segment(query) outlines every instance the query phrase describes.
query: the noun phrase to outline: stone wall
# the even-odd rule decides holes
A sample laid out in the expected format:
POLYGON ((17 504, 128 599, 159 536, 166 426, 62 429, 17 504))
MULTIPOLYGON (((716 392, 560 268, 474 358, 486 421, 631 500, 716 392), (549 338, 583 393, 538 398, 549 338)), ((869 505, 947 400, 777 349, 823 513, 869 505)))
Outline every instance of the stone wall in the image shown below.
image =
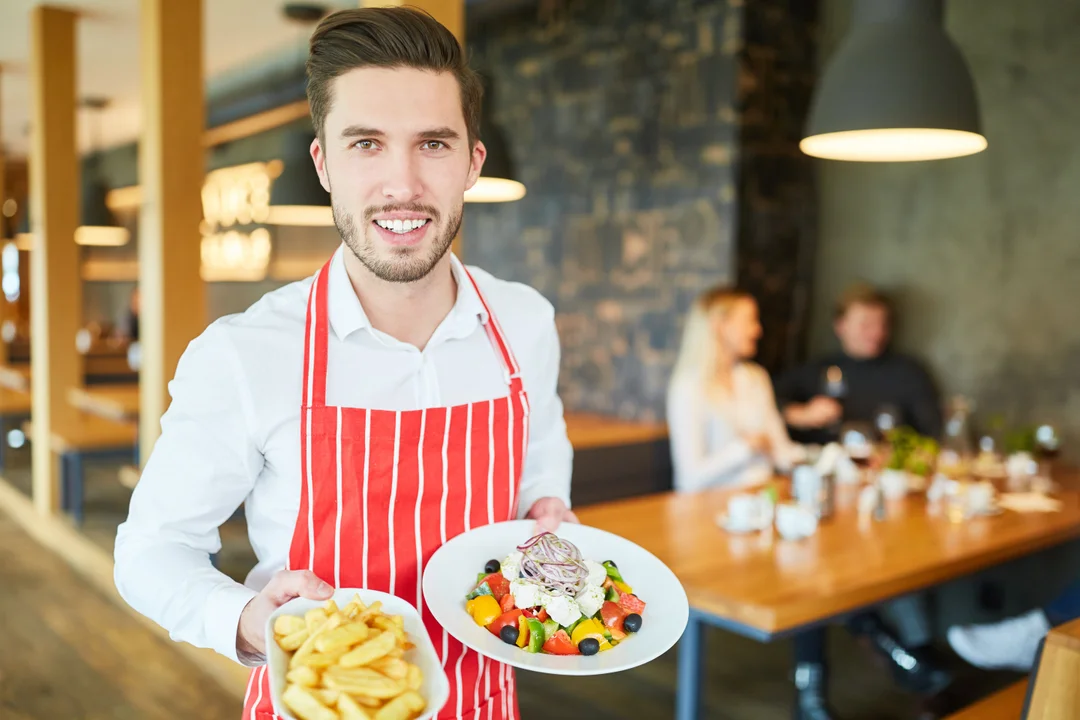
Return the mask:
POLYGON ((798 149, 815 81, 817 1, 755 0, 745 5, 744 46, 740 54, 737 110, 740 122, 738 179, 737 282, 758 299, 764 329, 757 360, 773 373, 804 359, 816 237, 816 200, 812 161, 798 149))
POLYGON ((733 281, 738 119, 734 107, 742 3, 639 0, 568 2, 554 18, 541 19, 535 11, 470 33, 473 65, 493 79, 492 107, 529 194, 521 201, 503 205, 469 205, 465 228, 465 258, 503 277, 532 284, 556 305, 563 352, 561 391, 568 408, 643 418, 662 416, 666 388, 684 314, 697 293, 714 283, 733 281))

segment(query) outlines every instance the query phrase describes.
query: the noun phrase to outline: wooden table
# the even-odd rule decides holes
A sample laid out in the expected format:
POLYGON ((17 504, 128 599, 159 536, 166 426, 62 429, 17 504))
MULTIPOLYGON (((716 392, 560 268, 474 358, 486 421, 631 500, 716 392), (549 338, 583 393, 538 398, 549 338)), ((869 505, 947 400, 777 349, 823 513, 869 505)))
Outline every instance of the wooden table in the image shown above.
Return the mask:
POLYGON ((717 490, 685 494, 668 493, 586 507, 576 511, 581 522, 623 536, 646 548, 669 566, 683 584, 691 606, 690 621, 680 643, 677 719, 686 720, 698 717, 704 626, 713 625, 762 641, 795 635, 796 641, 824 625, 891 599, 1080 537, 1080 492, 1071 489, 1058 494, 1064 510, 1048 514, 1021 514, 1010 512, 953 525, 943 515, 931 516, 921 495, 889 503, 885 520, 859 520, 855 511, 855 489, 838 487, 836 514, 821 525, 816 535, 801 541, 785 541, 771 531, 733 536, 718 527, 714 518, 724 510, 731 491, 717 490))
POLYGON ((82 411, 113 420, 131 420, 139 415, 139 386, 135 383, 124 383, 122 384, 109 384, 70 388, 68 392, 68 402, 82 411))
POLYGON ((1080 670, 1080 620, 1075 620, 1053 628, 1043 640, 1031 682, 1030 704, 1024 717, 1033 720, 1071 720, 1080 714, 1080 683, 1076 682, 1080 670))

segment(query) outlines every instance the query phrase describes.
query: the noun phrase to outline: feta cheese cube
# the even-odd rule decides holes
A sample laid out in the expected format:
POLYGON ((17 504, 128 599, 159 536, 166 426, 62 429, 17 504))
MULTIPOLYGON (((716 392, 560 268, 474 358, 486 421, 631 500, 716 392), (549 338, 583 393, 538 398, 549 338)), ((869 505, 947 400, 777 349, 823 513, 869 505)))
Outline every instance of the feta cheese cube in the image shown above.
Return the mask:
POLYGON ((512 581, 519 579, 520 570, 523 554, 516 551, 511 553, 501 562, 501 573, 508 581, 512 581))
POLYGON ((542 588, 537 584, 533 582, 520 579, 516 579, 510 582, 510 591, 514 598, 515 607, 519 609, 525 609, 535 607, 541 605, 542 588))
POLYGON ((598 586, 602 585, 604 580, 607 576, 607 572, 603 565, 594 561, 586 559, 584 563, 588 571, 587 585, 592 586, 598 586))
POLYGON ((600 609, 605 600, 605 591, 599 585, 588 585, 576 596, 575 600, 582 614, 588 617, 595 615, 600 609))
POLYGON ((548 595, 547 598, 547 604, 544 606, 549 616, 561 626, 566 627, 572 624, 582 616, 580 610, 574 599, 566 596, 553 596, 548 595))

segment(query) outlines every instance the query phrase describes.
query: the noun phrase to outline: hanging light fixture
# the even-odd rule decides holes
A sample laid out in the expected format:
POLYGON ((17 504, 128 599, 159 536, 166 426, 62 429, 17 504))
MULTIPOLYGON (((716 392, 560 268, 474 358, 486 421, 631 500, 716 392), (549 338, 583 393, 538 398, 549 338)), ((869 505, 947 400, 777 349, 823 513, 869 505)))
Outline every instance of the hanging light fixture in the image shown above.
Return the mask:
POLYGON ((30 229, 29 210, 30 206, 28 200, 18 222, 14 238, 15 245, 19 251, 28 251, 32 249, 33 245, 34 237, 30 229))
POLYGON ((322 186, 309 153, 309 148, 312 137, 304 133, 292 132, 285 138, 282 156, 283 167, 280 176, 274 179, 271 189, 269 214, 266 223, 276 225, 305 226, 334 226, 329 195, 322 186))
POLYGON ((82 174, 80 225, 75 232, 75 242, 80 245, 97 246, 123 246, 130 240, 130 232, 118 223, 105 202, 109 189, 102 180, 100 164, 101 157, 100 142, 100 111, 107 107, 108 101, 103 98, 86 98, 80 103, 94 113, 94 129, 93 150, 86 169, 82 174))
POLYGON ((464 193, 465 202, 506 202, 519 200, 526 195, 526 187, 516 179, 507 143, 503 134, 491 115, 492 99, 492 85, 488 76, 482 76, 484 87, 484 100, 481 117, 480 138, 488 152, 480 176, 474 186, 464 193))
POLYGON ((854 0, 852 28, 828 64, 815 92, 801 149, 808 155, 835 160, 892 162, 940 159, 974 154, 986 148, 973 80, 964 58, 943 28, 943 0, 854 0))

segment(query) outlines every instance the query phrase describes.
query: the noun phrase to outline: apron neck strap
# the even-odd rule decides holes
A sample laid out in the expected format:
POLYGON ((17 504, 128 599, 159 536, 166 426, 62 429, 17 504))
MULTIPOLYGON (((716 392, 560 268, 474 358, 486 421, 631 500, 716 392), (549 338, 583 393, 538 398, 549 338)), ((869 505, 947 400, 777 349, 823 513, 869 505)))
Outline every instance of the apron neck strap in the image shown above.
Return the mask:
MULTIPOLYGON (((309 293, 305 329, 304 362, 304 381, 303 394, 305 407, 321 407, 326 405, 326 380, 327 376, 329 324, 328 317, 328 292, 332 257, 316 275, 309 293)), ((462 265, 465 276, 477 294, 484 308, 487 318, 483 325, 490 342, 503 367, 505 380, 512 392, 521 392, 523 386, 520 374, 520 367, 512 351, 503 331, 486 298, 470 272, 462 265)))

